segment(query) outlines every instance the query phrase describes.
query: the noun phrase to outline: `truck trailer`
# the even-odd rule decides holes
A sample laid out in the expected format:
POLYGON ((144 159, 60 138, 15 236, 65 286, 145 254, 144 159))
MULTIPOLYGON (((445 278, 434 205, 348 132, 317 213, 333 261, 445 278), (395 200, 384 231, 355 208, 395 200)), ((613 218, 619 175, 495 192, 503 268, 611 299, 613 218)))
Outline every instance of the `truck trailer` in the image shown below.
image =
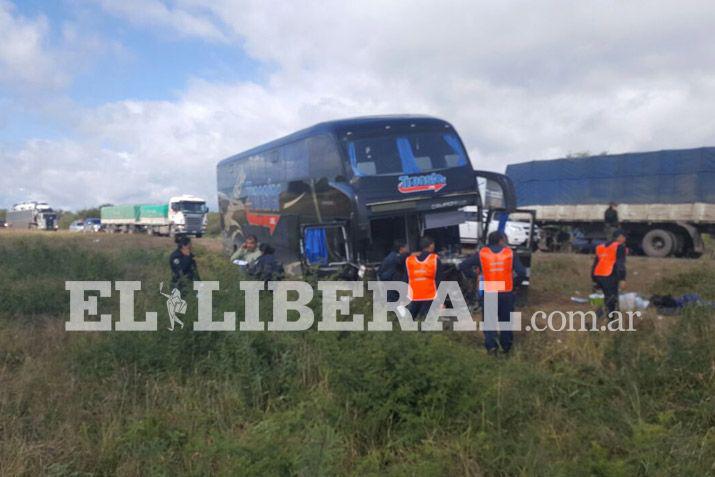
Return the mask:
POLYGON ((537 222, 542 228, 542 244, 553 250, 570 246, 578 240, 579 248, 593 248, 597 243, 609 239, 605 233, 604 214, 610 203, 616 203, 620 227, 626 232, 629 248, 654 257, 678 256, 699 257, 704 249, 702 234, 715 234, 715 147, 704 147, 695 149, 658 151, 536 161, 509 165, 505 171, 514 184, 519 205, 536 211, 537 222))
MULTIPOLYGON (((461 244, 459 225, 472 218, 492 216, 483 212, 489 198, 480 196, 477 184, 480 177, 489 182, 495 207, 510 209, 515 205, 513 190, 506 176, 492 172, 475 171, 458 134, 451 124, 443 120, 426 116, 375 116, 324 122, 223 160, 217 166, 217 185, 221 223, 227 250, 236 250, 249 234, 274 246, 278 257, 290 268, 293 264, 319 272, 332 273, 353 269, 365 273, 383 260, 396 239, 405 240, 414 251, 421 235, 429 235, 435 240, 444 263, 457 264, 467 253, 474 253, 474 244, 466 248, 461 244)), ((519 254, 525 266, 529 266, 531 250, 519 250, 519 254)))
POLYGON ((101 208, 101 224, 105 231, 130 233, 141 232, 153 235, 193 235, 200 238, 205 232, 208 212, 203 198, 190 195, 171 197, 167 204, 146 204, 107 206, 101 208))
POLYGON ((6 213, 6 220, 7 226, 16 229, 25 229, 48 230, 54 231, 58 229, 58 222, 57 213, 45 202, 30 201, 16 204, 6 213))

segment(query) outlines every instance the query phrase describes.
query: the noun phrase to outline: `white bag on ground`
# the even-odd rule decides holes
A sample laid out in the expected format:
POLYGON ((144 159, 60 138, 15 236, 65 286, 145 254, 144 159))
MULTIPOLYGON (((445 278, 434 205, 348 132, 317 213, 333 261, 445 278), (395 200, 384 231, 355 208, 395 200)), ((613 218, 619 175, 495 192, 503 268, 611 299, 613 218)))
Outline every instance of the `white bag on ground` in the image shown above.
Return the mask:
POLYGON ((633 311, 642 310, 646 309, 649 305, 649 301, 641 297, 635 292, 630 292, 628 293, 620 294, 619 299, 619 307, 621 311, 633 311))

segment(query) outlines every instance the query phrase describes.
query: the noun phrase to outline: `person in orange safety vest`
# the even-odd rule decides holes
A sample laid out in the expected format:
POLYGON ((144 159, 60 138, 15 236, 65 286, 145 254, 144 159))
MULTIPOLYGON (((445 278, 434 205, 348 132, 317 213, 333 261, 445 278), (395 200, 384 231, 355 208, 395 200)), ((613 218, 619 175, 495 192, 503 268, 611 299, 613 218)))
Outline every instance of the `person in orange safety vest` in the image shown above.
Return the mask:
MULTIPOLYGON (((613 232, 613 239, 605 244, 599 244, 596 248, 596 256, 593 263, 592 270, 592 279, 603 292, 604 296, 604 304, 608 317, 612 319, 611 313, 618 310, 619 294, 619 287, 625 286, 626 272, 626 267, 625 265, 627 253, 625 244, 626 238, 624 231, 622 229, 618 229, 613 232)), ((599 316, 603 314, 603 309, 598 312, 599 316)))
MULTIPOLYGON (((481 272, 483 276, 486 292, 493 291, 498 292, 498 321, 503 322, 508 322, 515 303, 514 286, 527 278, 527 272, 520 260, 507 245, 507 235, 500 231, 494 231, 488 235, 487 245, 476 254, 461 263, 459 269, 466 277, 476 279, 481 272), (502 287, 497 286, 498 281, 502 283, 502 287)), ((500 347, 504 353, 509 353, 513 343, 513 332, 509 330, 494 331, 485 329, 485 346, 489 354, 495 355, 500 347)))
POLYGON ((429 237, 423 237, 420 241, 420 246, 421 252, 411 255, 406 259, 405 264, 408 280, 408 296, 411 301, 408 308, 413 318, 417 319, 420 316, 426 315, 429 311, 432 301, 437 297, 437 290, 442 279, 442 265, 438 255, 435 251, 435 243, 433 239, 429 237))

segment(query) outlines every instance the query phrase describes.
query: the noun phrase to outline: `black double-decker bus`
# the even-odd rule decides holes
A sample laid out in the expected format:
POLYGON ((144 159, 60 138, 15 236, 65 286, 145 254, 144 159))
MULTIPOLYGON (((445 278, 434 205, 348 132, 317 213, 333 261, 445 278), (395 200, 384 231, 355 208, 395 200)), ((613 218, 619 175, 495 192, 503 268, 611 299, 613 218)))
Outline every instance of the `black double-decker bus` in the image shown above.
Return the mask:
POLYGON ((443 120, 426 116, 381 116, 338 120, 322 123, 222 160, 217 167, 218 198, 224 237, 228 248, 235 248, 249 235, 256 235, 259 241, 270 243, 283 263, 295 263, 325 271, 339 271, 350 265, 357 269, 379 263, 388 252, 395 239, 405 239, 414 250, 421 235, 428 235, 434 238, 443 257, 458 260, 462 252, 458 225, 468 219, 463 207, 476 205, 479 212, 472 217, 482 218, 483 199, 478 192, 477 177, 485 177, 499 189, 493 196, 498 196, 502 207, 514 206, 513 190, 505 175, 475 171, 459 136, 451 124, 443 120))

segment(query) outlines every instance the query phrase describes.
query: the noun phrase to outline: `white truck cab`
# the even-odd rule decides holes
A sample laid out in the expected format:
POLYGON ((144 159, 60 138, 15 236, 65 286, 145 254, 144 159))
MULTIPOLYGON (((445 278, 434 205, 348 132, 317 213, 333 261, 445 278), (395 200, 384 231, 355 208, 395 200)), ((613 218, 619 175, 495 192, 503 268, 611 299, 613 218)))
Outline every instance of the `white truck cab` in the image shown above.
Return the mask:
POLYGON ((174 232, 180 234, 194 235, 199 238, 206 231, 208 210, 204 199, 200 197, 192 195, 181 195, 169 198, 169 205, 168 218, 174 232))

